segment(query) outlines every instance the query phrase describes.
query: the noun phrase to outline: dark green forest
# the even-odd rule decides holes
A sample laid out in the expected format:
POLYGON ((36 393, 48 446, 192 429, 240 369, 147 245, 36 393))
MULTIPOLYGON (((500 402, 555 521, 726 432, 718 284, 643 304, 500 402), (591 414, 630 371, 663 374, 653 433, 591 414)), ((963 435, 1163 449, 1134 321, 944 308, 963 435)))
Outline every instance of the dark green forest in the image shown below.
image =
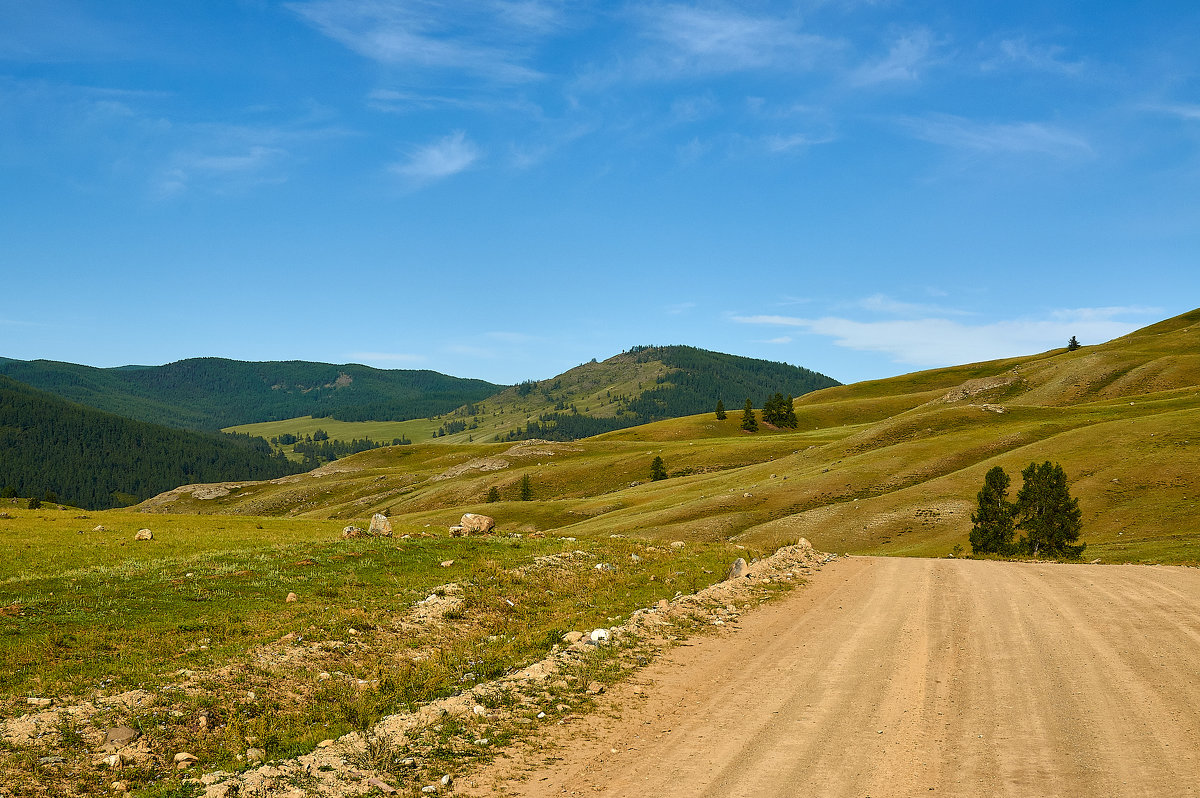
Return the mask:
POLYGON ((11 495, 38 498, 52 493, 60 502, 88 509, 103 509, 135 503, 177 486, 195 483, 269 479, 302 471, 301 466, 272 453, 267 441, 245 435, 191 432, 133 420, 79 405, 0 376, 0 489, 11 495))
POLYGON ((165 365, 99 368, 45 360, 24 361, 0 357, 0 374, 74 402, 129 418, 178 428, 214 431, 239 424, 287 419, 308 415, 348 421, 386 420, 397 421, 441 415, 465 404, 492 396, 503 387, 481 380, 455 378, 429 370, 382 370, 360 365, 336 365, 301 361, 247 362, 216 358, 194 358, 165 365))

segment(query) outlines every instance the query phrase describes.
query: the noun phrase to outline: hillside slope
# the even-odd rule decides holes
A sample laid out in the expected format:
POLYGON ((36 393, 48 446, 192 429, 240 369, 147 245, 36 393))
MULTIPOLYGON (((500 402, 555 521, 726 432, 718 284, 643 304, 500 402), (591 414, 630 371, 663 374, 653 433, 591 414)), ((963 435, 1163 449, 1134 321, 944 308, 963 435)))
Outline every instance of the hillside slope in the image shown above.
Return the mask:
POLYGON ((310 435, 319 428, 335 439, 370 438, 375 441, 403 437, 416 441, 435 440, 444 443, 537 439, 572 440, 659 420, 712 410, 721 399, 730 412, 739 411, 747 397, 758 407, 776 392, 796 396, 839 384, 836 380, 802 367, 681 346, 637 347, 603 361, 585 363, 547 380, 522 382, 480 402, 473 402, 432 419, 418 419, 398 424, 332 424, 324 419, 295 419, 267 424, 240 425, 228 429, 269 438, 285 434, 310 435))
POLYGON ((355 518, 388 511, 398 526, 448 525, 463 511, 483 511, 498 518, 505 529, 626 534, 672 539, 732 539, 766 549, 805 535, 822 550, 940 556, 967 542, 973 503, 987 469, 1000 464, 1019 482, 1019 471, 1031 461, 1060 461, 1083 508, 1087 557, 1200 563, 1200 523, 1195 509, 1200 475, 1200 310, 1104 344, 925 372, 818 391, 796 400, 798 430, 742 433, 736 412, 719 422, 709 413, 628 428, 572 443, 528 442, 395 447, 346 458, 309 475, 246 486, 218 499, 201 499, 186 489, 146 504, 145 509, 355 518), (661 455, 672 478, 649 483, 650 462, 661 455), (536 501, 518 502, 519 482, 528 474, 536 501), (483 499, 496 486, 502 501, 489 504, 483 499))
POLYGON ((130 504, 187 482, 240 479, 266 479, 297 472, 298 467, 271 453, 260 439, 190 432, 132 420, 68 402, 0 375, 0 487, 17 496, 41 498, 47 490, 56 494, 58 501, 91 510, 130 504))
POLYGON ((160 366, 130 366, 118 368, 99 368, 45 360, 25 361, 0 358, 0 372, 18 381, 75 402, 137 420, 189 429, 212 430, 242 424, 305 416, 329 416, 346 421, 411 419, 436 415, 494 394, 502 387, 481 380, 461 379, 426 370, 382 370, 356 364, 338 365, 302 361, 248 362, 216 358, 188 359, 160 366))

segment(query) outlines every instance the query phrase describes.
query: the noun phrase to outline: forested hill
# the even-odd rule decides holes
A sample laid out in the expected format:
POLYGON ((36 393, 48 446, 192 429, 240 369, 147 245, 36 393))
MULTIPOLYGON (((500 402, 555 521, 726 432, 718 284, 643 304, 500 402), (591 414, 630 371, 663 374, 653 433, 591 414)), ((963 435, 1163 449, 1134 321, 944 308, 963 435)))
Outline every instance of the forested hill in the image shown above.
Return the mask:
MULTIPOLYGON (((489 403, 509 411, 499 422, 510 425, 495 437, 506 440, 541 438, 556 440, 577 439, 654 421, 713 411, 720 400, 729 412, 739 411, 748 398, 757 409, 776 393, 797 397, 819 389, 841 385, 837 380, 805 368, 782 363, 719 353, 687 346, 638 346, 600 363, 583 364, 555 378, 538 382, 528 381, 506 390, 489 403), (512 422, 513 411, 526 417, 512 422)), ((487 406, 468 414, 474 419, 487 414, 487 406)), ((489 432, 483 418, 477 436, 489 432)))
POLYGON ((43 498, 50 491, 54 500, 92 510, 131 504, 179 486, 192 483, 270 479, 301 471, 300 466, 272 453, 263 439, 217 433, 190 432, 138 421, 75 404, 0 375, 0 488, 9 495, 43 498))
POLYGON ((497 393, 503 387, 481 380, 455 378, 429 370, 382 370, 354 364, 338 365, 302 361, 248 362, 216 358, 187 359, 161 366, 130 366, 118 368, 101 368, 44 360, 24 361, 0 358, 0 374, 75 402, 134 419, 182 428, 213 431, 234 425, 304 416, 331 417, 345 421, 400 421, 437 415, 497 393))

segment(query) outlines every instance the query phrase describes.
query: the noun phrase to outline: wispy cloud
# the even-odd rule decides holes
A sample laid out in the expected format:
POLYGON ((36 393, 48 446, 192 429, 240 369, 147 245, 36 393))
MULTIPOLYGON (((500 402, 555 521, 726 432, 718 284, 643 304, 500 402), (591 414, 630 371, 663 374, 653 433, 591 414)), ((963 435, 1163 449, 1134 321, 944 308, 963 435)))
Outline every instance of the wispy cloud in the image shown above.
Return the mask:
POLYGON ((468 169, 482 157, 482 150, 468 139, 464 131, 456 131, 438 140, 422 146, 413 151, 405 161, 392 165, 391 170, 397 174, 416 182, 424 183, 443 179, 468 169))
POLYGON ((951 115, 941 114, 923 118, 906 118, 899 121, 917 139, 956 149, 987 153, 1038 154, 1059 157, 1075 157, 1091 155, 1093 151, 1089 142, 1078 134, 1058 126, 1034 122, 992 123, 979 122, 951 115))
POLYGON ((832 338, 835 345, 855 350, 883 353, 897 363, 918 367, 947 366, 1030 354, 1062 346, 1072 334, 1085 343, 1099 343, 1129 333, 1140 326, 1157 311, 1150 308, 1114 308, 1083 308, 1053 311, 1040 318, 1022 318, 975 324, 947 318, 924 318, 864 321, 834 316, 807 318, 778 315, 734 315, 731 320, 741 324, 795 329, 811 334, 832 338), (1121 317, 1133 317, 1136 321, 1126 320, 1121 317))
POLYGON ((682 302, 667 306, 666 312, 671 315, 679 315, 697 307, 696 302, 682 302))
POLYGON ((964 311, 937 305, 899 301, 882 293, 878 293, 859 300, 856 305, 864 310, 893 315, 952 315, 956 316, 971 315, 964 311))
POLYGON ((285 4, 288 8, 325 35, 362 56, 386 65, 464 73, 487 82, 520 83, 544 77, 538 70, 528 66, 535 41, 558 28, 562 21, 562 7, 558 3, 535 0, 483 0, 466 4, 439 0, 313 0, 285 4))
POLYGON ((1192 104, 1170 104, 1162 105, 1148 106, 1148 110, 1166 114, 1190 121, 1200 121, 1200 105, 1192 104))
POLYGON ((651 47, 633 62, 631 76, 647 79, 669 79, 706 74, 772 69, 793 71, 811 68, 826 54, 840 46, 835 40, 801 31, 798 17, 789 15, 781 16, 757 15, 729 7, 703 7, 674 3, 641 6, 634 14, 642 38, 651 42, 651 47))
POLYGON ((893 82, 910 82, 919 79, 921 70, 929 63, 934 45, 933 37, 928 29, 920 28, 896 38, 891 44, 887 55, 879 59, 862 65, 851 73, 850 80, 852 84, 862 86, 893 82))
POLYGON ((1065 48, 1055 45, 1042 44, 1031 41, 1026 37, 1006 38, 995 45, 995 53, 983 61, 980 66, 982 70, 989 71, 1007 68, 1018 68, 1065 75, 1079 75, 1085 70, 1085 63, 1081 60, 1068 60, 1065 56, 1065 48))

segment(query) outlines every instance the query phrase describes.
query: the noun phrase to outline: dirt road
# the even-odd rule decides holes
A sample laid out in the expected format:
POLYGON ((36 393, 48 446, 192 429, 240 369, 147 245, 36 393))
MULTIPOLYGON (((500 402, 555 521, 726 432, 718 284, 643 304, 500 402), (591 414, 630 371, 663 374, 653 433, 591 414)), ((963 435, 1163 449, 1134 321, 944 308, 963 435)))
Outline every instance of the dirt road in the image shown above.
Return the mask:
POLYGON ((557 728, 549 735, 552 748, 497 763, 460 790, 472 795, 710 797, 837 796, 1200 796, 1200 570, 1162 567, 1062 565, 850 557, 826 566, 806 588, 743 619, 736 630, 677 649, 609 696, 613 711, 557 728))

